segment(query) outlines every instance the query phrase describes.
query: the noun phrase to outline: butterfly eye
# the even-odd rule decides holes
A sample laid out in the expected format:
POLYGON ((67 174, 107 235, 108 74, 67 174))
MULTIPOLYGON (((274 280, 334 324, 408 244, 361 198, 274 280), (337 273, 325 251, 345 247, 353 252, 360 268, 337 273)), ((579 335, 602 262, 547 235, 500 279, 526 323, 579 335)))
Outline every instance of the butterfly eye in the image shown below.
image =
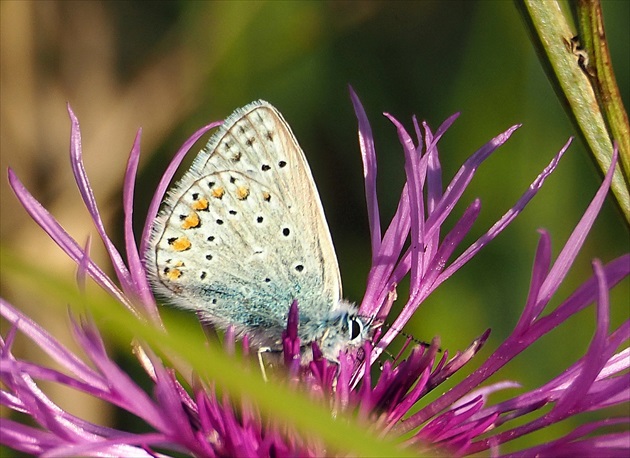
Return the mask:
POLYGON ((356 317, 351 317, 350 320, 350 329, 349 327, 350 335, 350 341, 353 341, 361 336, 363 328, 363 323, 356 317))

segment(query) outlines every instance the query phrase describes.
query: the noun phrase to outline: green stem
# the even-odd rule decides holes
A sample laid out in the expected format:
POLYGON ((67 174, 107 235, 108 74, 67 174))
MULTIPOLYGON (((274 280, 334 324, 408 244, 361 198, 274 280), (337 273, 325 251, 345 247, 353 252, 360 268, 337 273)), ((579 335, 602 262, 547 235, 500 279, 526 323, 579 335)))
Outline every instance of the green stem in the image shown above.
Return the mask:
POLYGON ((588 55, 592 57, 589 67, 589 74, 592 75, 591 81, 599 102, 604 111, 605 119, 614 139, 618 142, 620 162, 626 185, 630 182, 630 129, 627 114, 624 107, 614 73, 608 45, 605 34, 601 4, 599 0, 577 0, 577 9, 579 34, 588 55))
POLYGON ((587 35, 593 44, 597 43, 597 52, 591 50, 589 44, 584 52, 574 40, 574 34, 558 2, 549 0, 514 0, 524 19, 543 66, 556 92, 583 141, 603 174, 610 167, 614 139, 619 146, 622 168, 618 163, 611 187, 617 203, 628 225, 630 225, 630 195, 628 183, 630 164, 628 148, 628 121, 613 74, 605 38, 598 0, 578 0, 585 5, 579 15, 594 33, 587 35))

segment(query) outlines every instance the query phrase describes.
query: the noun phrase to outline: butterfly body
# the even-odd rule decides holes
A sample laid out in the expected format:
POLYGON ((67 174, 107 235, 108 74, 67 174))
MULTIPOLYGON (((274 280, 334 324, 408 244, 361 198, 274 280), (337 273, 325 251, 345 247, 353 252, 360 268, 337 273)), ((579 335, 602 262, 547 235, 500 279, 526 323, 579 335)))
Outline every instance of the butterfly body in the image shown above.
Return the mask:
POLYGON ((313 179, 304 155, 288 125, 277 110, 266 102, 257 101, 235 111, 212 137, 179 182, 170 190, 155 224, 145 261, 154 292, 176 306, 197 312, 205 319, 222 329, 232 325, 238 334, 248 334, 256 346, 279 350, 281 346, 281 335, 287 324, 288 309, 294 300, 298 300, 299 314, 298 335, 303 343, 317 342, 328 359, 336 360, 339 350, 366 340, 369 326, 352 306, 341 300, 341 280, 332 241, 313 179))

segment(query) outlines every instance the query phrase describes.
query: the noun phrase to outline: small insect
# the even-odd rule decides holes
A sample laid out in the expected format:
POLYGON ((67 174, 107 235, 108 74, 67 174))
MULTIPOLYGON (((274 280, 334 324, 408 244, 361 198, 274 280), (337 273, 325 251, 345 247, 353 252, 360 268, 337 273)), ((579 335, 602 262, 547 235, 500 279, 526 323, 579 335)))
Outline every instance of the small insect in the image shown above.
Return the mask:
POLYGON ((588 54, 581 44, 578 36, 576 35, 569 40, 565 40, 565 44, 570 52, 577 57, 577 62, 579 67, 589 76, 594 77, 595 73, 591 66, 588 54))
POLYGON ((303 359, 311 359, 310 342, 316 342, 326 359, 337 361, 340 350, 362 344, 370 336, 371 320, 358 315, 357 308, 342 299, 340 272, 332 241, 318 193, 305 157, 290 128, 280 113, 266 101, 256 101, 236 110, 212 137, 180 181, 169 191, 154 225, 150 244, 145 259, 154 292, 172 305, 196 312, 211 324, 223 329, 233 326, 238 336, 245 334, 259 351, 281 351, 281 333, 286 327, 289 308, 294 300, 298 300, 299 314, 298 335, 303 346, 303 359))

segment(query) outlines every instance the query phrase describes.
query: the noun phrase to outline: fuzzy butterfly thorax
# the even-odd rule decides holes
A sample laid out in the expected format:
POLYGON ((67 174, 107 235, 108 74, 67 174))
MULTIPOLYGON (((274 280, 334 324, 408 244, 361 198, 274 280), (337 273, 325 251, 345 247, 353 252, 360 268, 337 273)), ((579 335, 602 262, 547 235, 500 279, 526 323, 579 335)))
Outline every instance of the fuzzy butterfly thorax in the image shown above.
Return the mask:
POLYGON ((336 361, 340 350, 363 343, 369 336, 370 322, 359 316, 355 307, 341 300, 341 281, 336 255, 319 196, 305 157, 290 128, 279 112, 267 102, 257 101, 235 111, 211 138, 179 182, 171 188, 155 223, 145 259, 153 291, 169 304, 196 312, 214 325, 224 329, 231 325, 240 334, 248 334, 256 346, 275 349, 287 324, 288 309, 295 299, 299 304, 298 334, 304 346, 315 341, 326 358, 336 361))

